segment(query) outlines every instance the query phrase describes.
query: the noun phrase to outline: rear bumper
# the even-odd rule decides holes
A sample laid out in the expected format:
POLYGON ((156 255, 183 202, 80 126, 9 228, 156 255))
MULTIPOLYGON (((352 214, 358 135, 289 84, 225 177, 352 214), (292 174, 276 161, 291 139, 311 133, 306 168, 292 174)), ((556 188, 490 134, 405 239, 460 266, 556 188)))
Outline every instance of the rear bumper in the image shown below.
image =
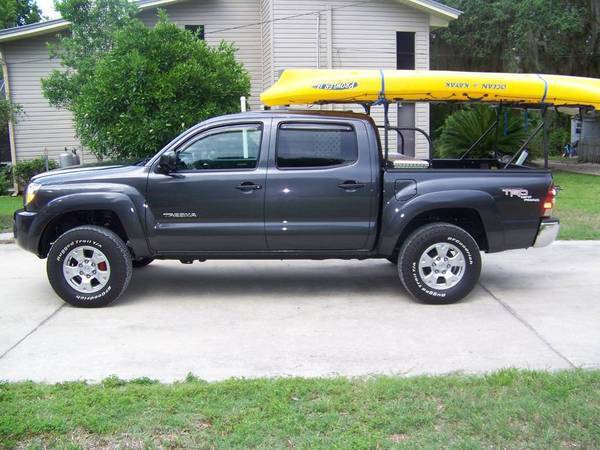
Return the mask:
POLYGON ((533 247, 544 247, 549 245, 556 240, 560 230, 560 224, 558 219, 543 219, 539 227, 537 235, 533 247))

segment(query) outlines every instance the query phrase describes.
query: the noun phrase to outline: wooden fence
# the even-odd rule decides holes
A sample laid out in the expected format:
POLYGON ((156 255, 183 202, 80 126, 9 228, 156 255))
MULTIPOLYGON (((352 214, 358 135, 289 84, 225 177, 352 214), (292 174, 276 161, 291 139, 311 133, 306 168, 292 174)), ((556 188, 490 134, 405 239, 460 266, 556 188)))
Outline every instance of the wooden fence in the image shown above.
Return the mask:
POLYGON ((580 141, 577 147, 578 162, 585 162, 600 163, 600 139, 585 139, 580 141))

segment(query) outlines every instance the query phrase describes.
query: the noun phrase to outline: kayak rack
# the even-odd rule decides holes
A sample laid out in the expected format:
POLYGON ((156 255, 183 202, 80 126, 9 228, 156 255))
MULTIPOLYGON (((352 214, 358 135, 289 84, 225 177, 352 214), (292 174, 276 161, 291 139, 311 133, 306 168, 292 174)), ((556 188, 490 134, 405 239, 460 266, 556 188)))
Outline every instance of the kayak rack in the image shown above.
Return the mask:
MULTIPOLYGON (((399 138, 401 142, 401 154, 404 155, 405 153, 405 139, 402 133, 404 131, 412 131, 417 132, 421 134, 427 139, 429 146, 429 156, 428 161, 433 159, 434 144, 429 134, 424 130, 420 128, 416 127, 398 127, 381 125, 377 125, 377 128, 392 131, 396 131, 399 138)), ((387 161, 388 155, 388 144, 385 144, 384 149, 384 156, 387 161)), ((389 139, 389 135, 386 139, 384 136, 384 140, 389 139)))
MULTIPOLYGON (((379 104, 383 105, 384 113, 384 125, 377 125, 377 129, 384 129, 384 158, 386 165, 389 157, 389 131, 395 131, 401 141, 401 154, 405 155, 405 138, 402 132, 411 131, 420 133, 427 139, 429 146, 428 162, 434 160, 434 145, 430 135, 423 129, 416 127, 395 127, 390 125, 389 116, 389 100, 381 99, 374 103, 362 104, 366 114, 370 115, 371 111, 371 107, 379 104)), ((508 169, 515 160, 526 151, 532 140, 543 130, 543 139, 544 169, 548 169, 549 151, 548 106, 543 104, 539 109, 541 110, 542 121, 533 131, 510 159, 501 169, 508 169)), ((531 109, 530 106, 498 104, 496 119, 493 124, 489 127, 484 132, 458 159, 463 160, 493 131, 500 132, 500 121, 503 110, 506 107, 517 109, 523 109, 526 113, 531 109)), ((494 157, 498 159, 496 149, 494 157)))

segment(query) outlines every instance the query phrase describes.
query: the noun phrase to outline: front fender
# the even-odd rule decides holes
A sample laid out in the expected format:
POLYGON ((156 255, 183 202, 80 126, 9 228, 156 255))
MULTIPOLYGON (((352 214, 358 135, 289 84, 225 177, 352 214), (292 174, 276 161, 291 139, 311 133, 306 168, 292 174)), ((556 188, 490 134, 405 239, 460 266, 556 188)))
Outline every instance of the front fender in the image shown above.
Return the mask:
POLYGON ((493 197, 487 192, 475 190, 449 190, 438 192, 432 192, 419 195, 407 201, 400 201, 393 197, 384 205, 382 216, 381 236, 378 250, 381 255, 389 255, 393 253, 400 237, 408 225, 418 216, 429 211, 440 209, 450 209, 455 208, 475 210, 481 218, 486 236, 490 252, 503 250, 504 246, 504 233, 501 224, 500 215, 493 197))
MULTIPOLYGON (((107 190, 90 190, 83 192, 66 193, 51 200, 38 211, 39 217, 55 218, 69 212, 99 210, 107 210, 116 214, 124 228, 128 238, 127 244, 137 257, 149 256, 150 252, 144 230, 144 200, 138 192, 133 198, 125 193, 107 190)), ((46 224, 50 223, 49 219, 46 224)))

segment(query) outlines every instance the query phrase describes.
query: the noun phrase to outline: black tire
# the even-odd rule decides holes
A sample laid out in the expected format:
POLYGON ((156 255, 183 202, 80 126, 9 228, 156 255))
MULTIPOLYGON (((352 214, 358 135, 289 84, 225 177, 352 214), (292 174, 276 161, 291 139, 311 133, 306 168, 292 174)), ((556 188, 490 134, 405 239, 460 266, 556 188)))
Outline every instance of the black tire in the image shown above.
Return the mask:
MULTIPOLYGON (((406 240, 402 246, 399 255, 398 269, 400 278, 407 291, 417 299, 428 304, 449 304, 459 301, 469 294, 479 280, 481 268, 481 257, 479 247, 471 235, 461 228, 447 223, 434 223, 422 227, 413 232, 406 240), (428 286, 422 275, 426 270, 419 270, 419 262, 426 250, 436 244, 445 244, 446 249, 450 243, 450 251, 456 249, 460 251, 464 259, 464 271, 456 285, 446 288, 438 289, 432 286, 428 286)), ((443 280, 444 284, 448 281, 441 273, 438 280, 443 280)), ((433 255, 437 255, 437 250, 433 249, 433 255)), ((424 275, 429 275, 430 271, 424 275)))
POLYGON ((141 268, 146 266, 153 262, 155 260, 152 258, 139 258, 141 259, 136 259, 132 260, 132 267, 135 268, 141 268))
MULTIPOLYGON (((77 307, 91 308, 106 306, 121 296, 129 284, 132 273, 132 265, 130 253, 124 243, 114 232, 102 227, 85 225, 69 230, 59 237, 52 246, 49 252, 47 262, 47 274, 51 285, 56 293, 66 302, 77 307), (99 290, 91 293, 84 293, 71 286, 63 273, 63 266, 64 260, 72 250, 79 246, 84 246, 101 251, 108 261, 109 269, 108 276, 103 287, 99 290)), ((75 265, 73 270, 79 270, 75 265)), ((84 250, 83 254, 90 250, 84 250)))

